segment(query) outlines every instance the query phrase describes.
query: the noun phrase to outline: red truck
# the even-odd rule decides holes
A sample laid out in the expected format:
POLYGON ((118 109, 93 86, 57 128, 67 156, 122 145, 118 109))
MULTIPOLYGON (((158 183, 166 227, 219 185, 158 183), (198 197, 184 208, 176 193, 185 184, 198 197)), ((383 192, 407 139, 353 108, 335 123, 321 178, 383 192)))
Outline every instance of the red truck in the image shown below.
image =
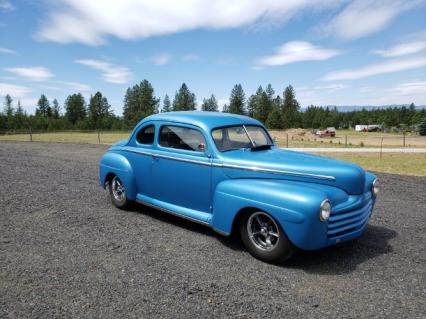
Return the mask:
POLYGON ((320 137, 320 138, 331 137, 335 137, 336 135, 336 131, 334 127, 330 127, 325 130, 321 131, 320 130, 316 132, 316 135, 320 137))

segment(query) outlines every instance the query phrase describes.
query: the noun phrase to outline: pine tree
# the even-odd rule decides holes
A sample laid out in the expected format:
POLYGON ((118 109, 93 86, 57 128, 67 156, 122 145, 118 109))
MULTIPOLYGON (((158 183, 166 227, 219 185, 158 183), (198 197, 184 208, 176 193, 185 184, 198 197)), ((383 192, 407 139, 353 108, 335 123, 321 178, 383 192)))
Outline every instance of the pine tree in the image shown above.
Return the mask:
POLYGON ((95 95, 91 96, 90 101, 88 107, 88 113, 89 119, 93 127, 98 128, 102 127, 102 121, 110 116, 110 106, 108 102, 106 97, 102 96, 103 95, 99 92, 95 93, 95 95))
POLYGON ((267 118, 266 124, 268 128, 273 129, 281 129, 282 127, 282 117, 281 111, 278 107, 274 106, 267 118))
POLYGON ((217 112, 218 110, 218 103, 214 95, 212 94, 210 98, 206 99, 203 100, 203 103, 201 107, 202 111, 212 111, 217 112))
POLYGON ((81 93, 77 93, 79 94, 73 94, 68 96, 64 104, 65 109, 66 111, 65 116, 71 124, 75 125, 78 122, 82 120, 86 117, 87 112, 84 98, 81 93))
POLYGON ((15 119, 15 123, 18 129, 19 128, 24 128, 24 122, 26 115, 21 105, 21 103, 19 99, 18 101, 17 108, 15 113, 14 115, 15 119))
POLYGON ((142 119, 148 116, 158 112, 159 99, 155 97, 153 88, 149 81, 144 80, 139 84, 127 89, 124 101, 123 115, 125 120, 129 126, 133 126, 142 119))
POLYGON ((230 101, 228 112, 230 113, 237 114, 245 114, 245 94, 241 84, 236 84, 233 88, 231 92, 230 101))
POLYGON ((229 113, 229 105, 228 104, 224 104, 223 109, 222 107, 222 112, 225 113, 229 113))
POLYGON ((13 100, 9 94, 6 94, 4 104, 4 112, 6 116, 5 119, 5 123, 7 128, 10 129, 15 128, 14 114, 14 110, 12 105, 13 101, 13 100))
POLYGON ((175 97, 173 103, 173 111, 186 111, 195 110, 196 108, 196 99, 195 94, 190 91, 185 83, 184 82, 178 92, 176 92, 175 97))
POLYGON ((422 136, 426 136, 426 119, 425 117, 421 123, 420 122, 419 129, 419 134, 422 136))
POLYGON ((39 99, 37 103, 36 116, 38 116, 46 118, 51 116, 52 114, 52 110, 51 108, 48 100, 44 94, 42 94, 39 99))
POLYGON ((284 98, 282 110, 283 122, 283 128, 299 127, 300 123, 299 111, 300 107, 299 104, 295 97, 295 93, 293 87, 290 85, 286 87, 286 88, 283 94, 284 98))
POLYGON ((60 115, 60 107, 58 102, 56 98, 53 100, 52 117, 55 119, 59 119, 60 115))
POLYGON ((255 118, 256 118, 258 113, 259 113, 259 103, 263 93, 264 92, 262 87, 260 84, 258 88, 257 87, 256 93, 251 95, 248 101, 247 109, 248 111, 248 116, 255 118))
POLYGON ((163 101, 163 106, 161 112, 168 112, 172 111, 171 102, 169 96, 166 94, 163 101))
POLYGON ((12 106, 13 101, 12 97, 8 94, 6 94, 4 104, 4 113, 5 113, 7 117, 9 117, 13 116, 14 112, 14 110, 12 106))

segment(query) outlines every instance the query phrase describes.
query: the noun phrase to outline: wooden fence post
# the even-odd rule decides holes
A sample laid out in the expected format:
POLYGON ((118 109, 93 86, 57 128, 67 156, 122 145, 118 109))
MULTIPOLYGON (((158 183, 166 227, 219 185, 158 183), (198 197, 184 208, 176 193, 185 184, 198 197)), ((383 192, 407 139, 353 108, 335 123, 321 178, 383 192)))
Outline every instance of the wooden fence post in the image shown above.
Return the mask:
POLYGON ((347 148, 347 135, 345 135, 345 148, 347 148))
POLYGON ((383 137, 381 137, 380 152, 380 159, 382 159, 382 155, 383 141, 383 137))
POLYGON ((98 144, 100 144, 101 143, 100 138, 100 132, 99 128, 97 132, 98 140, 98 144))
POLYGON ((286 148, 288 148, 289 147, 288 142, 288 133, 286 133, 286 148))
POLYGON ((405 147, 406 143, 406 132, 404 129, 403 134, 403 147, 405 147))
POLYGON ((32 135, 32 128, 31 127, 29 128, 30 142, 34 141, 33 140, 32 135))

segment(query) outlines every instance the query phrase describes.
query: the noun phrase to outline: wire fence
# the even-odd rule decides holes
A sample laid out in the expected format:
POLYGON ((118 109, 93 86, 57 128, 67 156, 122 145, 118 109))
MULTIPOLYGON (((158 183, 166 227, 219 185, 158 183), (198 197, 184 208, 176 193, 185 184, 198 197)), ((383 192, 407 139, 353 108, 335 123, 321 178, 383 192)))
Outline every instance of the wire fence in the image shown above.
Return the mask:
POLYGON ((286 133, 281 134, 281 136, 275 136, 275 141, 282 147, 290 148, 295 147, 319 147, 324 148, 329 147, 336 148, 340 147, 345 148, 373 147, 394 148, 422 148, 426 147, 426 136, 421 136, 415 135, 409 136, 402 134, 398 135, 394 134, 370 135, 337 135, 334 137, 326 137, 324 138, 312 136, 296 136, 286 133))
MULTIPOLYGON (((400 148, 426 148, 426 136, 400 134, 380 133, 359 133, 354 132, 351 134, 337 132, 336 137, 320 137, 313 134, 299 134, 283 131, 271 131, 271 134, 278 145, 285 148, 298 148, 313 147, 324 148, 328 147, 337 148, 357 148, 361 147, 400 148)), ((130 131, 113 131, 91 130, 69 130, 47 131, 39 130, 25 129, 23 130, 0 130, 0 140, 42 142, 82 143, 95 144, 104 144, 109 145, 123 139, 127 139, 130 135, 130 131)))

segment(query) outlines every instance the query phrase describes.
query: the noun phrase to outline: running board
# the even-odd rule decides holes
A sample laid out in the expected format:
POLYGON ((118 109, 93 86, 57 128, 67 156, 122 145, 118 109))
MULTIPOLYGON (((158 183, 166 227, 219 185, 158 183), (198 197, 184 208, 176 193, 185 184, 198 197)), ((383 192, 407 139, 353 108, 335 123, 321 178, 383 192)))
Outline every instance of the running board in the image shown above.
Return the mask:
POLYGON ((175 205, 167 203, 139 194, 136 195, 136 201, 142 204, 165 212, 203 225, 212 226, 210 225, 212 215, 211 214, 185 208, 175 205))

